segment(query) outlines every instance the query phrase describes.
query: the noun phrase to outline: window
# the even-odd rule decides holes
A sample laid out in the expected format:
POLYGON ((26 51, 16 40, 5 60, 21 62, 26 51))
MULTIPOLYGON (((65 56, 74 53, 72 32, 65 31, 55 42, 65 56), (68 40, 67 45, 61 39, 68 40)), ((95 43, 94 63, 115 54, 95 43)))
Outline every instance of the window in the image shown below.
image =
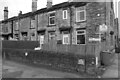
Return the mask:
POLYGON ((15 34, 15 39, 19 40, 17 39, 19 39, 19 35, 17 34, 15 34))
POLYGON ((6 26, 2 29, 5 29, 3 30, 5 34, 6 33, 8 32, 8 27, 6 26))
POLYGON ((49 25, 55 25, 55 13, 51 13, 49 17, 49 25))
POLYGON ((33 32, 30 37, 31 39, 31 41, 35 41, 35 34, 33 32))
POLYGON ((63 44, 69 44, 69 35, 68 34, 64 34, 63 37, 63 44))
POLYGON ((27 32, 23 32, 22 35, 22 40, 28 40, 27 37, 27 32))
POLYGON ((55 32, 50 32, 49 35, 49 40, 54 40, 55 38, 55 32))
POLYGON ((76 14, 76 21, 79 22, 87 20, 86 19, 86 11, 84 10, 79 10, 81 11, 77 11, 76 14))
POLYGON ((35 16, 31 16, 31 20, 35 20, 35 16))
POLYGON ((35 28, 35 20, 31 20, 31 24, 30 28, 35 28))
POLYGON ((67 10, 64 10, 63 13, 63 19, 67 19, 67 10))
POLYGON ((86 44, 86 39, 85 41, 86 35, 86 34, 85 30, 78 30, 77 33, 77 42, 76 40, 77 44, 86 44))

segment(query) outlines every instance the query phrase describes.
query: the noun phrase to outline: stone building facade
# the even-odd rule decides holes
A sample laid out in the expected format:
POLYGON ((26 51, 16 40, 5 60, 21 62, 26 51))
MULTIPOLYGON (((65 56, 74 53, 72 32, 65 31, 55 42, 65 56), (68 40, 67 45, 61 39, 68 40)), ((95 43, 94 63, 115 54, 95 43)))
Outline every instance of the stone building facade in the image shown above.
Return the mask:
MULTIPOLYGON (((9 25, 10 26, 6 26, 8 28, 8 32, 4 32, 4 29, 3 30, 3 35, 7 33, 7 37, 12 36, 14 39, 23 40, 40 41, 40 45, 41 47, 44 43, 45 44, 48 46, 47 44, 50 44, 50 48, 45 48, 45 46, 42 47, 45 49, 49 49, 58 50, 55 45, 57 45, 61 44, 64 46, 72 46, 70 47, 66 47, 65 50, 66 51, 71 51, 76 52, 79 54, 80 52, 84 54, 85 53, 89 54, 90 53, 94 54, 97 57, 99 57, 101 51, 110 50, 115 45, 115 41, 114 28, 115 30, 114 23, 114 14, 113 3, 111 2, 66 2, 55 5, 52 5, 52 4, 51 0, 48 0, 47 5, 49 5, 45 8, 38 10, 34 11, 24 14, 19 14, 19 15, 2 21, 1 23, 3 26, 1 27, 5 28, 5 26, 5 25, 9 25), (82 49, 78 49, 76 47, 77 46, 82 49), (90 47, 88 49, 88 46, 92 46, 90 47), (11 34, 13 35, 8 35, 11 34)), ((64 49, 62 48, 58 48, 60 49, 64 51, 64 49)))

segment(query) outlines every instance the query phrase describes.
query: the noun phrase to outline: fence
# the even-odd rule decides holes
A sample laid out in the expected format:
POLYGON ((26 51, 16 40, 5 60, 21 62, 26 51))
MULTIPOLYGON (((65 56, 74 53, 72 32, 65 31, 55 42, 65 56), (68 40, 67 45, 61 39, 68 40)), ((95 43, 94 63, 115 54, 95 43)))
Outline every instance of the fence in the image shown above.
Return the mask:
POLYGON ((86 55, 95 57, 95 51, 96 45, 68 45, 58 44, 54 44, 50 43, 48 44, 44 44, 42 48, 43 50, 50 51, 60 52, 65 53, 71 53, 79 55, 86 56, 86 55))

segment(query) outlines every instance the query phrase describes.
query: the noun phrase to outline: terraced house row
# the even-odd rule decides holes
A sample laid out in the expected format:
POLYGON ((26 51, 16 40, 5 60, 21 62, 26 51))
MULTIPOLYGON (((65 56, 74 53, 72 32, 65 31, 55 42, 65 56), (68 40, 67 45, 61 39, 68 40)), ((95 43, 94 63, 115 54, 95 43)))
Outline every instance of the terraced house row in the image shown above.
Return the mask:
POLYGON ((77 54, 93 54, 99 58, 100 52, 101 51, 108 50, 113 46, 114 48, 115 43, 116 35, 117 37, 116 27, 114 23, 114 19, 115 19, 114 15, 113 2, 99 2, 99 0, 97 0, 94 2, 87 2, 89 1, 83 2, 84 1, 78 2, 74 2, 70 1, 61 3, 60 4, 52 5, 52 1, 50 0, 47 1, 47 6, 48 7, 37 10, 37 0, 33 0, 32 3, 32 12, 27 13, 23 15, 20 11, 19 15, 8 19, 8 9, 9 8, 5 7, 4 14, 5 20, 1 21, 2 31, 2 38, 8 40, 12 38, 12 39, 19 40, 23 40, 40 41, 40 45, 44 44, 43 48, 47 50, 50 49, 58 51, 64 51, 73 52, 77 54))

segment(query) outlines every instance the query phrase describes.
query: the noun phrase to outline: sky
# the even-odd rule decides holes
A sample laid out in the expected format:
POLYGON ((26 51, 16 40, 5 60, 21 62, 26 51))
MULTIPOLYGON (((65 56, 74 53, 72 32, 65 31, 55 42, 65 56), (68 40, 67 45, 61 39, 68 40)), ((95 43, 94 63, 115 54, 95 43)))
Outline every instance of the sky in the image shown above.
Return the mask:
MULTIPOLYGON (((8 6, 9 12, 9 18, 13 16, 17 16, 20 10, 21 11, 23 12, 21 13, 25 13, 33 11, 32 10, 31 5, 32 7, 32 0, 0 0, 0 20, 4 19, 3 18, 3 11, 5 6, 8 6)), ((47 0, 38 0, 37 7, 37 9, 40 9, 46 7, 47 0)), ((61 3, 67 1, 69 0, 67 0, 53 0, 53 5, 56 4, 61 3)))
MULTIPOLYGON (((33 11, 32 10, 31 5, 32 7, 32 0, 0 0, 0 21, 3 20, 3 15, 4 17, 3 13, 4 15, 3 11, 5 6, 8 6, 9 13, 8 17, 11 18, 9 17, 17 16, 20 10, 21 11, 22 11, 23 14, 29 12, 33 11)), ((47 0, 38 0, 38 7, 37 5, 38 8, 36 9, 40 9, 46 7, 47 0)), ((51 0, 53 1, 53 5, 56 4, 63 3, 61 2, 69 1, 67 0, 51 0)), ((115 11, 116 16, 118 17, 118 11, 115 11)), ((118 9, 118 7, 117 9, 115 5, 115 10, 118 9)), ((116 1, 120 1, 120 0, 113 0, 116 1)))

